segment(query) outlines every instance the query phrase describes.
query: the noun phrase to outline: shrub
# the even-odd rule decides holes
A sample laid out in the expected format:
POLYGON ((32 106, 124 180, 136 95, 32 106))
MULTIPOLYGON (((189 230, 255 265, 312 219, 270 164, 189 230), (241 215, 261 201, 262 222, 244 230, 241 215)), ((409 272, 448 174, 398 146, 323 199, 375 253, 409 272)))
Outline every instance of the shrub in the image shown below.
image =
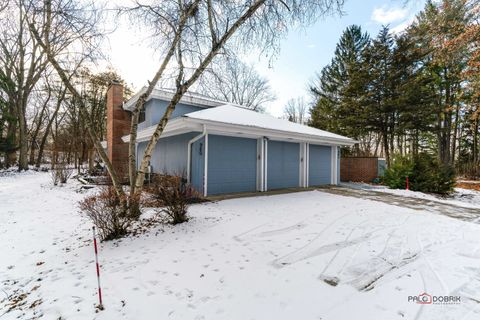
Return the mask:
POLYGON ((69 179, 73 172, 73 169, 68 166, 67 164, 63 163, 58 163, 53 166, 51 173, 52 181, 54 185, 58 185, 58 183, 62 183, 62 184, 66 183, 68 179, 69 179))
POLYGON ((172 224, 182 223, 188 220, 187 215, 187 209, 189 204, 200 201, 200 195, 196 192, 192 186, 188 184, 184 178, 179 176, 157 176, 154 180, 150 187, 150 192, 155 203, 157 206, 161 207, 160 212, 168 215, 172 224))
POLYGON ((385 170, 385 175, 383 180, 385 184, 394 189, 406 189, 406 177, 409 176, 409 188, 414 191, 418 191, 442 194, 447 194, 452 191, 455 183, 455 176, 453 168, 450 166, 441 164, 437 159, 426 153, 423 153, 411 158, 397 158, 389 169, 385 170))
POLYGON ((102 189, 102 191, 95 195, 86 198, 80 202, 80 208, 92 221, 99 231, 100 239, 103 240, 112 240, 124 236, 127 232, 131 222, 127 215, 128 208, 123 206, 113 187, 107 186, 102 189))
POLYGON ((414 164, 413 159, 406 157, 396 157, 391 166, 386 169, 382 180, 386 185, 393 189, 406 189, 406 176, 411 177, 413 172, 414 164))

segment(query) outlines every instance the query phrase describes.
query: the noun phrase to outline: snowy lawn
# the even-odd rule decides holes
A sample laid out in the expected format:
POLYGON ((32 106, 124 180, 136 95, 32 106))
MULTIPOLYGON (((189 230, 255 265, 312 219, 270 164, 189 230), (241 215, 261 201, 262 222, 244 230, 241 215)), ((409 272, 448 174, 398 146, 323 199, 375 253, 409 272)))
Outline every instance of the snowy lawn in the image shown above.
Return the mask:
POLYGON ((178 227, 159 225, 144 234, 101 244, 100 253, 105 310, 95 313, 96 279, 89 221, 77 211, 76 203, 87 194, 76 192, 79 186, 72 182, 63 187, 52 187, 49 175, 44 173, 27 173, 8 177, 0 177, 0 319, 165 319, 453 319, 480 319, 480 225, 420 210, 404 208, 379 202, 313 191, 280 195, 238 199, 194 205, 189 209, 191 221, 178 227), (418 304, 407 299, 424 292, 437 296, 452 295, 461 297, 457 304, 418 304))

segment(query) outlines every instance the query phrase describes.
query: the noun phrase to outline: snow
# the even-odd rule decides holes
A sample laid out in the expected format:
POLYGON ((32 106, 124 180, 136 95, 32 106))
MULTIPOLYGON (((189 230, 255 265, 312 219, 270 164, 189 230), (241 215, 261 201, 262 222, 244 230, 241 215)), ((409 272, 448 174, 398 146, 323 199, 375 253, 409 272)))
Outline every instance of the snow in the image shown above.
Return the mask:
POLYGON ((0 319, 28 319, 42 315, 42 319, 349 319, 477 319, 480 315, 480 225, 440 215, 367 200, 314 191, 227 200, 190 206, 191 221, 178 226, 158 225, 143 234, 100 244, 100 257, 105 310, 96 312, 96 282, 90 223, 78 210, 77 202, 90 193, 78 192, 79 185, 72 181, 63 187, 52 187, 48 173, 27 173, 0 177, 0 281, 0 319), (407 301, 408 297, 424 292, 434 295, 457 295, 462 298, 460 304, 444 305, 422 305, 407 301), (6 313, 11 299, 21 293, 28 293, 22 306, 6 313))
POLYGON ((454 192, 450 195, 444 196, 409 190, 397 189, 389 189, 388 187, 381 185, 372 185, 364 183, 349 182, 341 184, 350 188, 367 190, 397 195, 406 197, 430 200, 442 203, 444 203, 467 208, 480 208, 480 192, 461 188, 454 188, 454 192))
POLYGON ((216 107, 193 112, 185 114, 184 117, 195 119, 211 121, 258 128, 282 131, 291 133, 295 133, 319 137, 336 139, 348 144, 352 144, 354 140, 340 135, 311 127, 291 122, 287 120, 276 118, 270 115, 257 112, 243 108, 231 105, 225 105, 216 107))

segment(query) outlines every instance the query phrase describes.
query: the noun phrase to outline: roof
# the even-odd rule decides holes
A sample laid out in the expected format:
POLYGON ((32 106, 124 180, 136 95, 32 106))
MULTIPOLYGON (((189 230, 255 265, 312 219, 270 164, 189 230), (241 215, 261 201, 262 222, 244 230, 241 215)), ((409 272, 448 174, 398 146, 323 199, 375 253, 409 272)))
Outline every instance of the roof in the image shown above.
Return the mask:
POLYGON ((218 122, 265 129, 275 130, 294 133, 339 139, 350 139, 346 137, 312 127, 292 122, 284 119, 280 119, 267 114, 259 113, 251 110, 230 105, 224 105, 219 107, 198 111, 186 114, 183 116, 189 118, 213 121, 218 122))
MULTIPOLYGON (((213 108, 206 109, 185 114, 169 121, 162 135, 164 137, 183 133, 191 131, 200 131, 205 130, 209 133, 214 134, 225 134, 248 137, 260 137, 264 136, 271 139, 301 141, 313 143, 321 143, 337 145, 353 145, 357 141, 334 133, 276 118, 270 115, 260 113, 244 108, 231 105, 223 105, 213 108)), ((156 126, 152 126, 138 132, 137 141, 148 141, 155 130, 156 126)), ((123 140, 128 141, 130 136, 124 136, 123 140)))
MULTIPOLYGON (((201 94, 192 92, 186 92, 183 96, 179 103, 182 103, 207 108, 212 107, 216 107, 222 105, 226 103, 225 101, 217 100, 201 94)), ((154 89, 151 94, 147 99, 147 101, 153 98, 154 99, 169 101, 171 100, 175 92, 174 90, 165 88, 161 88, 157 89, 154 89)), ((145 93, 147 88, 143 86, 143 88, 122 105, 124 109, 132 111, 136 102, 141 94, 145 93)))

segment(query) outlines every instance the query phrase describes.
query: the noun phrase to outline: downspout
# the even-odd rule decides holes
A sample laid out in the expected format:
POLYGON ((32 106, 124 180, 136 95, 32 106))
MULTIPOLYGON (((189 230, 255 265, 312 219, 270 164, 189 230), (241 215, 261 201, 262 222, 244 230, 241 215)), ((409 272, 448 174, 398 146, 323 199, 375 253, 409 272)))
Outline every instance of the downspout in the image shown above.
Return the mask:
POLYGON ((206 126, 204 123, 202 133, 197 136, 196 136, 190 140, 189 139, 188 146, 187 167, 187 180, 189 184, 191 181, 191 145, 198 140, 202 138, 206 135, 207 131, 206 130, 206 126))

